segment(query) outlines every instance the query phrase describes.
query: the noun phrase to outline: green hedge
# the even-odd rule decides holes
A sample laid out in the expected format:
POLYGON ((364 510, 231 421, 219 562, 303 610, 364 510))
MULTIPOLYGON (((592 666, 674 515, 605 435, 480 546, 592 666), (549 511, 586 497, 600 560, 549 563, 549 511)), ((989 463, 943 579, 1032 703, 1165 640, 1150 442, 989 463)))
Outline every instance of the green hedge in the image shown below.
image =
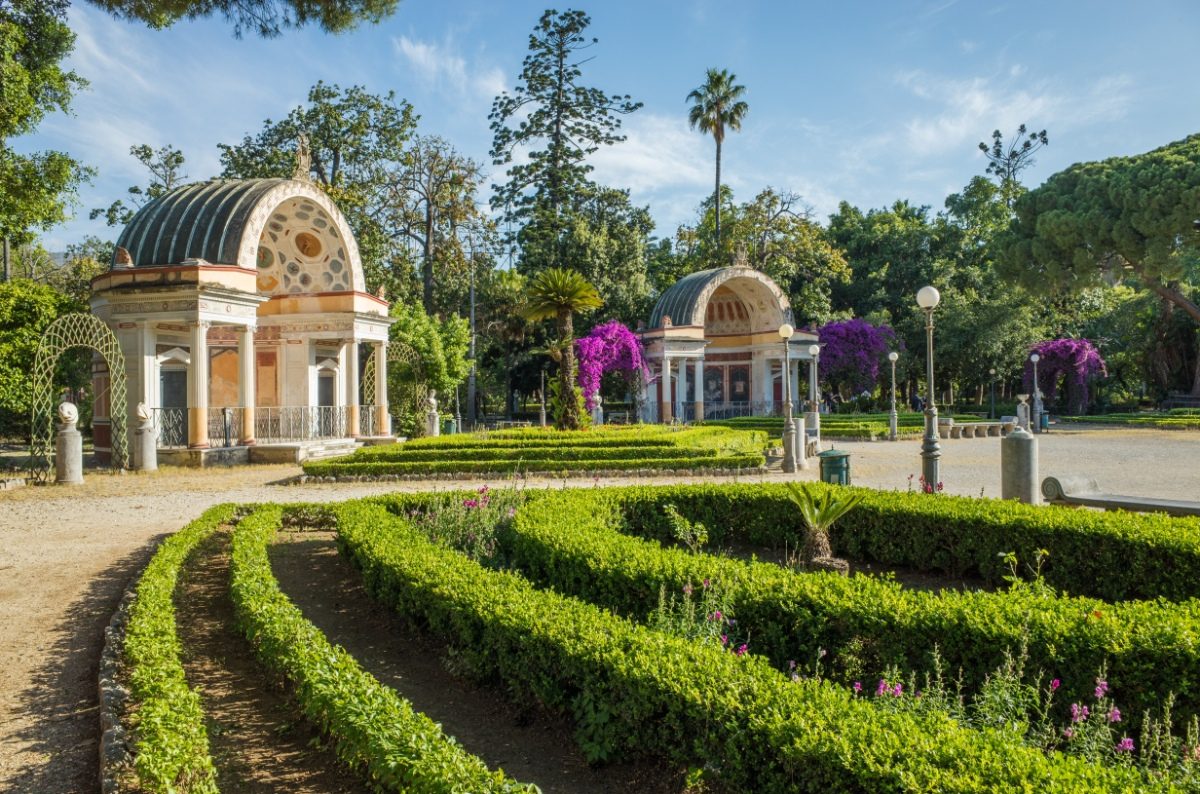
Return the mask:
POLYGON ((402 792, 414 791, 451 794, 455 792, 530 792, 534 790, 488 769, 484 762, 461 747, 429 718, 413 710, 409 703, 365 671, 343 648, 330 644, 321 631, 306 619, 279 588, 268 559, 268 543, 281 523, 282 509, 276 505, 262 506, 240 522, 233 536, 231 591, 240 624, 261 662, 290 681, 304 714, 334 739, 334 751, 348 766, 363 771, 371 784, 380 790, 402 792))
POLYGON ((1147 427, 1162 429, 1200 429, 1200 409, 1188 409, 1184 408, 1157 413, 1119 413, 1089 416, 1064 416, 1059 418, 1061 422, 1074 423, 1147 427))
MULTIPOLYGON (((564 491, 539 494, 522 508, 502 541, 506 558, 536 583, 642 620, 658 605, 660 587, 672 593, 709 579, 720 583, 752 649, 769 657, 777 666, 814 659, 823 648, 840 664, 839 655, 852 647, 872 673, 894 664, 908 670, 929 668, 931 648, 937 646, 949 670, 960 670, 969 689, 975 689, 1002 661, 1004 653, 1027 642, 1031 665, 1061 679, 1069 692, 1087 691, 1097 671, 1106 663, 1110 681, 1130 716, 1139 718, 1145 708, 1160 708, 1174 692, 1178 711, 1186 716, 1200 713, 1200 601, 1107 603, 1093 599, 1052 597, 1025 586, 1010 592, 933 592, 909 589, 875 577, 793 573, 777 565, 690 553, 619 533, 633 529, 624 511, 662 514, 662 505, 670 502, 688 514, 691 493, 704 487, 680 487, 564 491)), ((757 488, 732 486, 745 495, 757 488)))
POLYGON ((181 660, 182 647, 177 635, 174 594, 180 570, 191 551, 221 525, 233 520, 235 506, 221 505, 207 510, 202 516, 162 542, 138 582, 129 615, 123 651, 129 674, 135 764, 140 790, 164 794, 185 791, 195 794, 216 794, 216 769, 210 756, 204 715, 199 694, 188 686, 181 660))
POLYGON ((648 469, 732 470, 765 466, 762 452, 766 439, 762 432, 733 431, 726 428, 680 428, 644 426, 618 430, 581 431, 572 433, 539 429, 425 439, 397 445, 365 448, 348 456, 303 465, 306 473, 313 476, 361 476, 455 473, 558 472, 648 469))
POLYGON ((581 745, 594 760, 646 753, 692 767, 708 767, 734 790, 762 792, 989 791, 1138 791, 1155 789, 1142 775, 1128 768, 1103 768, 1056 754, 1047 756, 1001 731, 963 729, 947 717, 889 713, 831 683, 805 679, 792 683, 756 654, 741 656, 635 625, 596 606, 537 589, 516 574, 486 570, 460 554, 433 546, 399 517, 390 515, 383 506, 359 502, 337 506, 340 544, 362 569, 367 588, 406 617, 422 621, 460 647, 460 658, 478 673, 494 677, 513 695, 574 716, 581 745))
POLYGON ((766 464, 763 455, 728 455, 724 456, 683 459, 670 458, 595 460, 574 461, 562 460, 479 461, 475 460, 424 462, 339 462, 335 460, 304 464, 304 472, 311 476, 369 476, 411 474, 462 473, 496 474, 529 472, 560 473, 583 471, 618 471, 644 469, 691 470, 695 471, 716 470, 759 469, 766 464))
MULTIPOLYGON (((1015 551, 1022 562, 1033 562, 1038 548, 1050 551, 1042 573, 1049 584, 1068 593, 1111 601, 1164 598, 1176 601, 1200 597, 1200 519, 1152 514, 1092 511, 1053 506, 1028 506, 1014 501, 855 488, 864 498, 858 507, 839 521, 832 531, 835 549, 849 558, 958 576, 976 573, 994 585, 1008 573, 1002 554, 1015 551)), ((670 534, 659 503, 674 499, 682 514, 707 524, 713 546, 737 540, 776 548, 794 540, 803 525, 784 484, 716 484, 709 486, 687 486, 674 497, 670 488, 628 489, 624 507, 635 532, 666 539, 670 534)), ((831 487, 813 482, 817 489, 831 487)))

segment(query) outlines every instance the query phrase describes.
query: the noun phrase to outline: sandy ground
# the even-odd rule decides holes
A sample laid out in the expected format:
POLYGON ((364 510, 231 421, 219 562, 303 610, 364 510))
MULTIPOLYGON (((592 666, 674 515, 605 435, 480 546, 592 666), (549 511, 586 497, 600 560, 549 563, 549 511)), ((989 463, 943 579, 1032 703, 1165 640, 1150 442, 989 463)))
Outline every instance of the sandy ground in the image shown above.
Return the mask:
MULTIPOLYGON (((89 474, 87 484, 73 488, 33 487, 0 493, 0 790, 20 792, 88 792, 96 790, 98 726, 95 681, 103 630, 125 586, 145 562, 158 539, 198 516, 206 507, 225 501, 326 501, 394 491, 476 487, 484 481, 274 487, 269 484, 299 472, 294 466, 271 466, 199 472, 178 470, 120 476, 89 474)), ((1059 429, 1040 438, 1041 475, 1084 473, 1095 477, 1108 490, 1171 498, 1200 499, 1200 433, 1156 430, 1059 429)), ((943 440, 942 477, 947 493, 999 496, 1000 438, 943 440)), ((850 453, 854 484, 903 491, 920 473, 919 441, 836 444, 850 453)), ((724 477, 676 479, 670 481, 734 481, 724 477)), ((591 488, 591 479, 573 479, 566 484, 591 488)), ((782 481, 783 474, 740 479, 782 481)), ((816 479, 815 465, 796 479, 816 479)), ((542 482, 537 487, 561 487, 564 481, 542 482)), ((601 486, 629 481, 600 479, 601 486)))

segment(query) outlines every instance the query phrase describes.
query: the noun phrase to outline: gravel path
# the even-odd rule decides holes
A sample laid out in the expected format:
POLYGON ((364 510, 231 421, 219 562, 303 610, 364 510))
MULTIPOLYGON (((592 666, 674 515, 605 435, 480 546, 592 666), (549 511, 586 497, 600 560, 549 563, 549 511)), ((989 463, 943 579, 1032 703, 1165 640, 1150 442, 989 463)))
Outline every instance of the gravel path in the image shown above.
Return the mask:
MULTIPOLYGON (((95 683, 103 629, 129 581, 144 564, 157 541, 219 502, 288 501, 329 501, 394 491, 478 487, 482 482, 391 483, 273 487, 269 484, 298 473, 296 466, 270 466, 199 472, 175 470, 120 476, 89 474, 87 484, 73 488, 26 488, 0 494, 0 790, 27 792, 95 792, 98 725, 95 683)), ((1113 491, 1182 499, 1200 499, 1200 432, 1102 429, 1059 429, 1040 440, 1041 474, 1087 473, 1113 491)), ((948 493, 993 496, 999 495, 999 438, 944 440, 942 474, 948 493)), ((908 474, 920 474, 919 441, 837 443, 851 453, 853 483, 884 489, 906 490, 908 474)), ((735 481, 723 478, 671 478, 675 482, 735 481)), ((567 485, 591 488, 591 479, 573 479, 567 485)), ((562 487, 563 481, 530 483, 536 487, 562 487)), ((782 481, 782 474, 740 479, 782 481)), ((630 481, 606 477, 597 484, 618 484, 630 481)), ((815 466, 796 478, 816 479, 815 466)))

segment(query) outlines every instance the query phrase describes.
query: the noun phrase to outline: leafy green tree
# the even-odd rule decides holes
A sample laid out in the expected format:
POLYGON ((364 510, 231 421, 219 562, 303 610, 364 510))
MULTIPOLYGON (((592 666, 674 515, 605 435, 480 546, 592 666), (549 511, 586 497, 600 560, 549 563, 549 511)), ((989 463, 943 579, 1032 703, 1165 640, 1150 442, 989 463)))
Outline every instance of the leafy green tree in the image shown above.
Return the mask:
POLYGON ((442 408, 452 405, 452 399, 458 386, 465 380, 469 367, 467 359, 469 340, 469 329, 466 321, 454 315, 440 318, 430 316, 419 307, 395 301, 389 310, 395 321, 389 332, 390 339, 402 342, 412 347, 420 356, 428 387, 437 391, 442 408))
POLYGON ((369 287, 385 286, 392 297, 401 301, 417 294, 413 261, 401 232, 386 222, 395 210, 396 195, 391 189, 398 173, 404 170, 406 147, 417 120, 410 105, 393 94, 375 95, 356 85, 344 91, 337 86, 319 82, 310 90, 307 104, 296 108, 281 122, 266 121, 258 136, 246 136, 240 144, 220 145, 223 176, 231 178, 290 177, 295 171, 297 142, 302 134, 308 137, 311 154, 310 178, 331 196, 346 215, 359 244, 369 287))
POLYGON ((30 243, 35 229, 47 229, 66 219, 67 205, 73 200, 79 185, 93 174, 65 153, 53 151, 19 154, 10 147, 9 140, 33 132, 46 116, 55 111, 68 112, 73 93, 87 84, 75 72, 64 69, 62 63, 72 51, 75 38, 66 24, 67 0, 6 0, 0 3, 0 238, 15 244, 30 243))
MULTIPOLYGON (((490 363, 496 382, 503 385, 501 393, 506 396, 512 394, 518 367, 530 360, 531 343, 535 330, 525 315, 527 304, 527 279, 517 271, 496 270, 488 273, 480 286, 480 315, 478 319, 479 337, 482 347, 480 359, 490 363)), ((505 399, 506 406, 511 402, 505 399)))
POLYGON ((89 219, 104 217, 108 226, 125 226, 131 221, 136 211, 148 202, 169 192, 188 178, 182 171, 185 160, 183 152, 167 144, 156 150, 144 143, 130 147, 130 154, 150 172, 150 182, 147 187, 133 186, 127 188, 132 206, 126 205, 120 198, 106 208, 95 208, 89 214, 89 219))
MULTIPOLYGON (((0 433, 7 437, 28 436, 32 394, 33 373, 37 348, 45 328, 62 314, 84 309, 77 301, 46 284, 40 284, 24 279, 17 279, 0 285, 0 433)), ((65 356, 56 383, 75 389, 84 389, 90 376, 90 356, 76 357, 65 356)))
POLYGON ((550 268, 538 274, 529 284, 524 317, 533 322, 554 318, 559 338, 550 345, 551 356, 560 363, 559 374, 560 411, 556 417, 556 426, 560 429, 579 430, 581 419, 578 399, 572 399, 576 392, 573 314, 601 306, 602 302, 594 287, 576 271, 560 268, 550 268))
POLYGON ((714 202, 715 214, 715 237, 719 249, 721 238, 721 204, 719 199, 721 188, 721 151, 727 129, 738 131, 748 110, 748 104, 742 99, 746 87, 736 84, 736 76, 723 69, 708 69, 706 75, 706 82, 689 93, 687 100, 692 103, 688 117, 690 126, 703 133, 712 135, 716 146, 714 202))
MULTIPOLYGON (((1195 222, 1200 204, 1200 135, 1195 135, 1144 154, 1075 165, 1050 177, 1043 185, 1020 197, 1014 205, 1015 221, 999 242, 997 260, 1002 273, 1040 294, 1069 293, 1106 284, 1125 283, 1149 291, 1200 323, 1200 310, 1193 289, 1200 272, 1195 222)), ((1200 395, 1200 367, 1193 378, 1193 393, 1200 395)))
POLYGON ((390 187, 391 197, 387 204, 389 223, 420 252, 423 302, 426 313, 436 313, 439 308, 435 303, 435 276, 439 260, 464 259, 458 231, 471 224, 478 225, 483 222, 475 202, 475 195, 482 182, 482 172, 480 164, 456 151, 450 143, 437 136, 417 136, 403 155, 400 168, 393 172, 393 180, 390 187))
POLYGON ((276 37, 285 29, 315 25, 327 32, 338 33, 349 30, 364 22, 377 23, 394 12, 400 0, 88 0, 93 4, 121 19, 139 21, 157 29, 165 28, 182 19, 196 19, 218 14, 234 25, 235 36, 240 37, 248 29, 265 38, 276 37))
POLYGON ((592 59, 581 55, 599 41, 585 36, 591 17, 579 10, 544 12, 529 39, 529 53, 524 60, 519 85, 510 93, 506 91, 495 98, 489 116, 493 139, 491 154, 494 166, 508 166, 506 183, 494 186, 493 208, 502 211, 507 219, 525 224, 537 213, 543 214, 539 221, 554 240, 569 226, 564 214, 578 192, 587 187, 587 174, 593 169, 585 160, 601 147, 625 140, 619 133, 621 117, 642 107, 629 96, 609 95, 597 88, 581 85, 583 63, 592 59), (524 162, 513 164, 515 150, 520 149, 528 155, 524 162))

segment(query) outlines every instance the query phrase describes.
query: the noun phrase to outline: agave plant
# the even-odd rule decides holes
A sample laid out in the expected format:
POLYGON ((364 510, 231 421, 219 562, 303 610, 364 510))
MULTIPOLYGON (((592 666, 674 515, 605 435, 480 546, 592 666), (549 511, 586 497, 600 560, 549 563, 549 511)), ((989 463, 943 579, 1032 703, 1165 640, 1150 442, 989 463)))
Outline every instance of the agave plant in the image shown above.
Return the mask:
POLYGON ((806 530, 804 560, 808 562, 833 556, 829 532, 830 528, 839 519, 863 501, 866 494, 830 488, 820 492, 814 488, 789 483, 790 498, 799 508, 806 530))

